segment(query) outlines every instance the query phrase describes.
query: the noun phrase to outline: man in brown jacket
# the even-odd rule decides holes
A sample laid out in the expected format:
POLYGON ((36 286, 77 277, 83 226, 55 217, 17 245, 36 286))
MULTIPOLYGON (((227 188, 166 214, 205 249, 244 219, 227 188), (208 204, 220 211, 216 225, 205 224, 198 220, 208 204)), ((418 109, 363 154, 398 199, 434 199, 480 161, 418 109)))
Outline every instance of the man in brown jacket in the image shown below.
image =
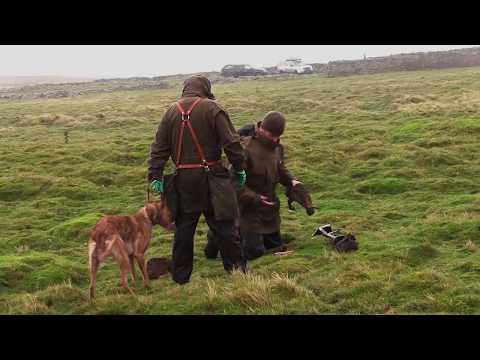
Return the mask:
POLYGON ((175 221, 176 229, 172 253, 172 277, 179 285, 189 282, 193 267, 193 243, 195 231, 201 214, 203 213, 211 232, 215 234, 222 257, 225 270, 230 271, 235 268, 245 271, 246 262, 242 255, 239 235, 234 221, 217 221, 214 215, 207 176, 207 171, 217 174, 229 172, 220 161, 222 148, 236 173, 237 180, 240 186, 245 183, 244 152, 228 114, 215 100, 209 79, 202 76, 193 76, 185 81, 181 99, 167 110, 159 126, 154 143, 152 144, 148 175, 152 188, 159 192, 163 192, 163 170, 170 156, 176 165, 175 187, 178 195, 178 209, 175 221))
MULTIPOLYGON (((276 193, 276 187, 278 183, 288 188, 301 184, 288 170, 284 164, 283 147, 280 143, 280 137, 284 132, 286 121, 284 115, 278 112, 270 112, 255 126, 250 126, 244 135, 253 135, 244 137, 244 143, 248 177, 246 185, 239 189, 238 196, 240 211, 240 230, 244 255, 248 261, 262 256, 266 250, 278 248, 280 250, 283 244, 280 234, 280 203, 276 193)), ((206 258, 216 258, 218 250, 217 238, 213 233, 209 233, 209 241, 205 249, 206 258)))

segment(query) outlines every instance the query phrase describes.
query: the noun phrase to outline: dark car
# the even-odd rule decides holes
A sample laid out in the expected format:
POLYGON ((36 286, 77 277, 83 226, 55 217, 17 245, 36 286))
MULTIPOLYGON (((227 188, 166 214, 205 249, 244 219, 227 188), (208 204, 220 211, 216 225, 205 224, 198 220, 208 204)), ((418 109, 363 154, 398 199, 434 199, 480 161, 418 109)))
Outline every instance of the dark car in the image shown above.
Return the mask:
POLYGON ((226 65, 226 66, 222 68, 221 72, 222 76, 228 77, 251 76, 266 75, 267 71, 263 69, 251 67, 250 65, 226 65))

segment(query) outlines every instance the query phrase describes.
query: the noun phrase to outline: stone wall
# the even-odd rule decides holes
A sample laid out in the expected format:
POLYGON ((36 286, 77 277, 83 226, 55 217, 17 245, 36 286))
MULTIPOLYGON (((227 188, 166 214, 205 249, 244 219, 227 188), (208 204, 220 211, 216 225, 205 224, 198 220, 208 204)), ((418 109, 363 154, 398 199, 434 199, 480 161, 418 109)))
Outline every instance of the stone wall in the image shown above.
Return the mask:
POLYGON ((370 74, 397 71, 404 71, 428 69, 438 69, 459 67, 480 66, 480 47, 445 51, 413 53, 393 55, 384 57, 374 57, 358 60, 334 61, 324 64, 312 64, 316 73, 325 73, 328 77, 345 76, 359 74, 370 74))
POLYGON ((312 64, 309 64, 312 66, 314 73, 326 74, 328 69, 328 64, 316 63, 312 64))

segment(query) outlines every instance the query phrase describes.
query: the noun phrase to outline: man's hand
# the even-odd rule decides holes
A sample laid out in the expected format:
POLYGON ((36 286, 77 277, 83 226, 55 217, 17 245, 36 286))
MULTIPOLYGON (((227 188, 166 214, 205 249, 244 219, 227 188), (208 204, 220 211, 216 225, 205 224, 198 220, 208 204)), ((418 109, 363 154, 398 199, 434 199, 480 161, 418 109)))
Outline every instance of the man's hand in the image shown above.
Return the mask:
POLYGON ((164 190, 163 187, 163 180, 153 180, 150 185, 152 190, 156 191, 158 193, 162 194, 164 190))
POLYGON ((292 180, 292 186, 295 187, 296 185, 303 184, 302 182, 296 180, 292 180))
POLYGON ((236 172, 236 179, 237 183, 241 186, 245 185, 246 181, 246 174, 245 170, 241 170, 241 171, 236 172))
POLYGON ((268 197, 261 195, 260 198, 263 204, 270 206, 275 206, 275 203, 270 201, 269 201, 268 197))

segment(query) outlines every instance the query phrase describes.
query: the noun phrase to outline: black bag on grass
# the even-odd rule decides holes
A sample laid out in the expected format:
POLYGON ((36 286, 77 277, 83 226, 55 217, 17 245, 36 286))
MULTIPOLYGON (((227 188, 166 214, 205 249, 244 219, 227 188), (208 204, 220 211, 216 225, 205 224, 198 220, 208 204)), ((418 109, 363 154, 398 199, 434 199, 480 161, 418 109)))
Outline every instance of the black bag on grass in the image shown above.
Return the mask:
POLYGON ((338 236, 333 240, 333 244, 337 251, 340 252, 347 252, 354 251, 358 250, 358 244, 356 239, 354 235, 353 234, 349 234, 343 235, 343 234, 339 236, 338 236))
POLYGON ((321 226, 316 230, 312 236, 313 237, 321 235, 328 238, 330 241, 331 245, 335 247, 338 252, 346 252, 355 251, 359 249, 359 245, 354 235, 349 233, 345 234, 340 231, 333 231, 331 225, 329 224, 327 225, 321 226))
POLYGON ((148 278, 152 280, 153 279, 157 279, 161 276, 168 274, 171 270, 171 260, 167 258, 162 257, 160 258, 153 258, 147 261, 147 270, 148 278))

